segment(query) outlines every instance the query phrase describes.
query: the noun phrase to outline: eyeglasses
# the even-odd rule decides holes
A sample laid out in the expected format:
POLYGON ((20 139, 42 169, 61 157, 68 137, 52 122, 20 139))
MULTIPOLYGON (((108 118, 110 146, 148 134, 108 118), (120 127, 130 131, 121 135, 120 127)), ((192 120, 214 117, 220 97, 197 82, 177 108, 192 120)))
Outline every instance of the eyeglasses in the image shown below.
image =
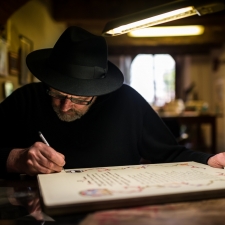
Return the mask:
POLYGON ((67 95, 63 95, 59 93, 49 90, 47 90, 47 94, 52 97, 60 100, 64 100, 68 99, 72 102, 76 104, 83 105, 89 105, 92 101, 94 97, 94 96, 90 98, 92 99, 88 101, 72 97, 68 97, 67 95))

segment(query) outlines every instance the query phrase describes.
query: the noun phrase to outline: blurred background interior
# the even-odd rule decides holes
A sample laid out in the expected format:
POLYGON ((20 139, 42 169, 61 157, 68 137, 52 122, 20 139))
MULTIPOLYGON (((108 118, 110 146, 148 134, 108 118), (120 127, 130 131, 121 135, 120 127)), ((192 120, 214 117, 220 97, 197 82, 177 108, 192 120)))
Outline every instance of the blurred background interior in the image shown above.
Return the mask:
MULTIPOLYGON (((159 115, 179 142, 187 147, 198 151, 217 152, 225 151, 225 121, 224 117, 225 99, 225 10, 202 16, 196 15, 156 26, 181 26, 185 29, 191 25, 202 25, 203 34, 191 36, 186 35, 174 36, 156 35, 152 37, 132 37, 128 34, 112 37, 107 37, 109 59, 119 67, 125 76, 125 83, 136 89, 149 103, 159 115)), ((72 25, 79 26, 97 35, 101 35, 105 24, 113 19, 166 3, 171 2, 164 0, 115 0, 111 1, 105 0, 9 0, 0 2, 0 103, 17 88, 30 82, 38 82, 33 75, 29 73, 25 63, 26 56, 30 51, 42 48, 51 48, 65 28, 72 25)))

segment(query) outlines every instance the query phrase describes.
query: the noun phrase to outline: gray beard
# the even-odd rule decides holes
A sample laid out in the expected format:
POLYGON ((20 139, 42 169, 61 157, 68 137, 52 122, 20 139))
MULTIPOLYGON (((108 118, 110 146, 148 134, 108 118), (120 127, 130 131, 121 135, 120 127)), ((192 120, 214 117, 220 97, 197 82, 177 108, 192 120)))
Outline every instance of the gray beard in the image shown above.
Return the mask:
POLYGON ((59 108, 53 105, 53 109, 56 113, 59 119, 66 122, 72 122, 76 120, 81 118, 88 110, 89 109, 88 107, 87 111, 83 112, 80 112, 74 109, 70 109, 69 111, 74 113, 69 115, 68 114, 62 113, 59 109, 59 108))
POLYGON ((82 116, 86 114, 92 105, 95 101, 97 97, 93 97, 95 98, 92 100, 91 104, 86 107, 88 108, 79 111, 74 109, 75 108, 72 108, 68 111, 72 113, 71 114, 67 114, 62 112, 59 107, 58 107, 53 104, 52 105, 53 109, 57 115, 60 120, 67 122, 72 122, 76 120, 81 118, 82 116))

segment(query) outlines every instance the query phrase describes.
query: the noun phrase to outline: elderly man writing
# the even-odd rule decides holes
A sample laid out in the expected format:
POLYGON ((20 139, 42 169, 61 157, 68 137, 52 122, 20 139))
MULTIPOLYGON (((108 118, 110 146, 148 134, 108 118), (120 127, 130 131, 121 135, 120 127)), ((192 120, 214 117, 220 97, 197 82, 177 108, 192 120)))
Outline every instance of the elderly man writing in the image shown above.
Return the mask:
POLYGON ((159 163, 189 161, 194 161, 207 164, 214 167, 223 168, 225 164, 225 153, 215 155, 189 150, 177 144, 175 139, 161 120, 148 103, 134 90, 123 83, 123 76, 121 72, 114 64, 107 60, 107 44, 103 37, 94 35, 78 27, 69 27, 60 37, 53 48, 37 50, 27 55, 27 65, 30 70, 41 82, 28 84, 16 90, 0 104, 0 138, 0 156, 1 177, 23 173, 33 176, 39 173, 47 173, 60 172, 63 168, 73 168, 130 165, 139 164, 143 158, 151 163, 159 163), (39 137, 40 130, 43 134, 50 146, 46 145, 39 137))

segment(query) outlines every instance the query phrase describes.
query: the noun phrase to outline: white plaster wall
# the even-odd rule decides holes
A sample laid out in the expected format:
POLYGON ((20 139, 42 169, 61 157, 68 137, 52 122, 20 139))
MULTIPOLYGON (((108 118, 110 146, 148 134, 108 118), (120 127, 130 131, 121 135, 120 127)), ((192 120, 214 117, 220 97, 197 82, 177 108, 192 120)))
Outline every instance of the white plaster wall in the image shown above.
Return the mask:
POLYGON ((18 50, 19 35, 22 35, 32 40, 34 44, 34 49, 45 48, 51 48, 54 44, 58 38, 65 29, 66 27, 64 23, 59 23, 55 21, 51 16, 49 6, 50 2, 47 0, 32 0, 28 2, 17 11, 13 14, 7 22, 7 38, 9 42, 9 50, 18 50))

